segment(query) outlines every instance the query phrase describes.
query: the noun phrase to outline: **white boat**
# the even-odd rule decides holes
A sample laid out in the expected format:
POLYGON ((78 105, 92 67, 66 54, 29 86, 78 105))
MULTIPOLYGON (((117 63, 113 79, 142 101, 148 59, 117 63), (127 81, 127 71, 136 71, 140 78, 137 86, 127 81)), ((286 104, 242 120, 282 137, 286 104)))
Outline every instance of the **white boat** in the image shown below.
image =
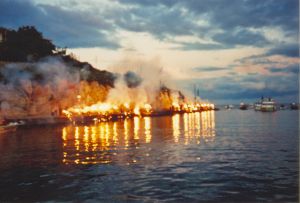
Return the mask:
POLYGON ((256 103, 255 104, 255 109, 256 111, 271 112, 276 111, 276 103, 273 99, 269 98, 264 98, 262 97, 261 101, 256 103))
POLYGON ((261 105, 262 107, 261 102, 256 102, 254 106, 255 111, 261 111, 261 105))

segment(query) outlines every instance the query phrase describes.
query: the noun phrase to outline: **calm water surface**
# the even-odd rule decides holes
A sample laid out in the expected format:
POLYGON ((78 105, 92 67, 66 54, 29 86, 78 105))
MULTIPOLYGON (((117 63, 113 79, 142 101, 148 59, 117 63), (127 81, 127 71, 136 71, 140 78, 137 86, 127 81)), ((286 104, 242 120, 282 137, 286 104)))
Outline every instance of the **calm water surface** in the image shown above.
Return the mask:
POLYGON ((0 134, 0 202, 7 201, 31 202, 36 201, 118 202, 220 202, 298 202, 299 156, 298 111, 280 111, 272 113, 266 113, 251 111, 232 110, 226 111, 194 113, 167 117, 145 118, 136 118, 123 121, 104 123, 93 125, 23 128, 9 134, 0 134))

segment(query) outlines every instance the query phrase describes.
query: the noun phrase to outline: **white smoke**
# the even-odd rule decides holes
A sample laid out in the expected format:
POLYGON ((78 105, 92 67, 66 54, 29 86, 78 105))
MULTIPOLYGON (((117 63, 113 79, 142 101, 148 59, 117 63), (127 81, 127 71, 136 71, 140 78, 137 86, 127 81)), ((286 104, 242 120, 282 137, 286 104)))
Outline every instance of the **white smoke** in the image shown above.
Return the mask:
POLYGON ((104 102, 120 105, 127 103, 137 105, 142 105, 146 103, 152 104, 156 103, 155 107, 160 108, 158 103, 172 103, 168 97, 172 97, 173 101, 178 102, 179 94, 177 91, 171 91, 171 95, 163 96, 159 101, 158 96, 162 87, 166 87, 172 90, 177 90, 176 85, 173 83, 169 74, 165 72, 158 59, 146 60, 127 58, 109 68, 120 76, 114 82, 114 88, 108 87, 95 82, 80 81, 80 77, 86 79, 90 74, 87 68, 79 68, 66 65, 60 58, 51 57, 38 62, 32 63, 9 63, 0 69, 0 117, 6 117, 19 118, 31 116, 44 116, 59 115, 63 109, 67 109, 76 105, 89 105, 104 102))
POLYGON ((126 102, 133 102, 137 104, 142 103, 150 103, 155 102, 157 94, 162 86, 166 86, 169 88, 173 88, 176 86, 171 82, 169 74, 165 72, 158 59, 144 60, 141 59, 125 58, 108 69, 121 75, 115 82, 115 88, 109 91, 108 98, 109 102, 119 101, 123 103, 126 102), (130 72, 134 73, 141 78, 141 83, 135 87, 129 88, 127 83, 124 80, 124 75, 130 72))
POLYGON ((51 57, 35 63, 9 63, 0 69, 0 73, 2 76, 2 80, 0 83, 0 112, 2 117, 15 117, 38 116, 48 116, 54 113, 57 114, 60 109, 71 105, 74 101, 73 97, 76 98, 76 86, 79 82, 79 74, 75 72, 70 71, 70 67, 67 66, 58 58, 51 57))

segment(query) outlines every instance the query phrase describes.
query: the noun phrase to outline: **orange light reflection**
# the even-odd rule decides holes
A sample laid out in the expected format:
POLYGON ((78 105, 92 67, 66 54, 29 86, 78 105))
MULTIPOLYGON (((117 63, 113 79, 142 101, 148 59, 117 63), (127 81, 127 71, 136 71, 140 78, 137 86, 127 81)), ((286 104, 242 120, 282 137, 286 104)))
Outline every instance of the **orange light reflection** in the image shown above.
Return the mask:
POLYGON ((170 144, 187 145, 192 143, 199 144, 203 142, 212 142, 215 138, 215 118, 214 111, 206 111, 204 112, 187 113, 181 114, 176 114, 171 117, 161 117, 159 121, 154 118, 148 117, 135 117, 132 119, 125 119, 124 121, 110 122, 100 122, 94 125, 88 126, 84 126, 80 125, 76 126, 70 125, 63 128, 61 133, 63 150, 62 158, 62 162, 66 164, 101 164, 110 163, 119 159, 122 161, 127 160, 118 156, 117 149, 125 149, 125 150, 138 147, 143 144, 145 145, 153 142, 152 128, 163 128, 165 133, 166 134, 158 134, 154 136, 166 136, 165 140, 172 141, 165 144, 170 144), (168 129, 172 130, 170 139, 168 136, 168 129), (167 124, 171 124, 169 128, 167 124))

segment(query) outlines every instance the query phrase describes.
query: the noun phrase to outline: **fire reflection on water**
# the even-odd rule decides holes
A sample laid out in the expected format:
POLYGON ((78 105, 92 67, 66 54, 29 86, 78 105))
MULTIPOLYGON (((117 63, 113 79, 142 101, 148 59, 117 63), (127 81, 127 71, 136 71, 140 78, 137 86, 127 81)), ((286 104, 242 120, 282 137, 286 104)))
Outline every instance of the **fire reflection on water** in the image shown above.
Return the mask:
POLYGON ((139 140, 139 134, 140 122, 140 118, 138 117, 134 117, 134 138, 135 140, 139 140))
POLYGON ((180 133, 180 116, 181 115, 177 114, 173 116, 172 115, 172 120, 173 134, 175 143, 177 143, 179 139, 180 133))
POLYGON ((99 124, 88 126, 72 126, 74 125, 67 126, 62 129, 63 150, 63 163, 68 164, 99 164, 110 163, 122 159, 121 156, 132 149, 138 149, 139 146, 151 144, 155 144, 156 140, 160 140, 160 142, 167 142, 164 144, 177 144, 181 145, 198 144, 202 142, 210 142, 214 140, 215 136, 215 119, 213 111, 204 111, 206 112, 186 113, 182 115, 176 114, 171 117, 166 116, 166 117, 155 118, 147 117, 135 117, 132 119, 126 119, 123 121, 97 123, 99 124), (153 134, 154 130, 163 126, 169 130, 165 132, 171 133, 171 140, 163 141, 160 139, 153 140, 153 136, 165 136, 169 138, 169 136, 164 134, 153 134), (156 123, 154 119, 160 119, 156 123))
POLYGON ((145 137, 146 143, 150 143, 151 141, 152 136, 151 133, 151 118, 149 117, 144 117, 145 127, 145 137))

